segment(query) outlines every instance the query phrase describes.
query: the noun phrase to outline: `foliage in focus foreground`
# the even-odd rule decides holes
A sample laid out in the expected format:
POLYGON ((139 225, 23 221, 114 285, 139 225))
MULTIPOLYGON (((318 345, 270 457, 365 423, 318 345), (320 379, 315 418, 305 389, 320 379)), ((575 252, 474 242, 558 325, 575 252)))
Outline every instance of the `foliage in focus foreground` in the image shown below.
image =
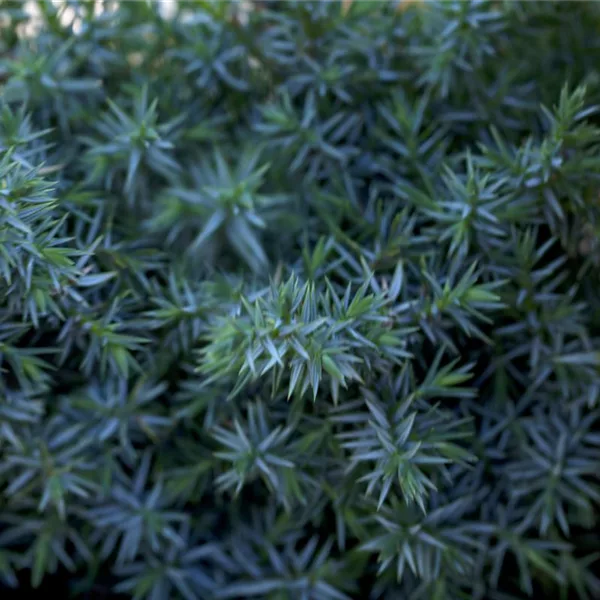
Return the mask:
POLYGON ((236 4, 186 1, 169 16, 158 2, 126 2, 97 11, 93 2, 71 0, 61 7, 38 1, 39 26, 25 33, 24 3, 3 1, 0 5, 0 574, 4 587, 46 586, 66 576, 74 598, 120 594, 138 599, 490 599, 598 597, 600 418, 600 133, 597 104, 600 100, 600 5, 593 3, 448 2, 398 10, 392 3, 268 2, 245 13, 236 4))

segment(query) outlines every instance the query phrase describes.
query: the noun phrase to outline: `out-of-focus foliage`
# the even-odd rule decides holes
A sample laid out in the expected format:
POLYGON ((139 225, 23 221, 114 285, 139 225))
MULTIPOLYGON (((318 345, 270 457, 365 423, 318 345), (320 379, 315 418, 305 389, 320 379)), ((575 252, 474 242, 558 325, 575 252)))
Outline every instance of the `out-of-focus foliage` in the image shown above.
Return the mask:
POLYGON ((74 597, 203 600, 259 598, 270 600, 596 598, 600 596, 598 518, 600 502, 600 124, 600 6, 596 3, 512 2, 257 2, 252 5, 188 0, 171 7, 152 1, 2 1, 0 5, 0 578, 4 588, 48 587, 66 577, 74 597))

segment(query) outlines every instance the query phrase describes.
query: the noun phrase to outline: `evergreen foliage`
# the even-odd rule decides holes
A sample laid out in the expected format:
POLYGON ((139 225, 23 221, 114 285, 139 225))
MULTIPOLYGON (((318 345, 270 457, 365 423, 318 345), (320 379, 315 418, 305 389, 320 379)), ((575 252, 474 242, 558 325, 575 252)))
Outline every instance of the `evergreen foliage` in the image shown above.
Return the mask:
POLYGON ((46 589, 65 577, 73 597, 205 600, 259 598, 274 600, 598 598, 600 480, 600 72, 600 4, 589 2, 452 2, 399 5, 389 2, 255 2, 251 9, 234 3, 185 0, 168 16, 163 2, 34 1, 39 20, 32 24, 24 2, 0 1, 0 578, 5 590, 46 589))

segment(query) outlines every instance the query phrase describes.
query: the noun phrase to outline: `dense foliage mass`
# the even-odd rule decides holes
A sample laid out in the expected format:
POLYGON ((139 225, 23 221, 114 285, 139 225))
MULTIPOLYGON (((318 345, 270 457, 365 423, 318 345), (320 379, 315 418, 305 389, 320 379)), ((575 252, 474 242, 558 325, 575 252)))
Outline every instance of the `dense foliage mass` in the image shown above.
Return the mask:
POLYGON ((183 1, 170 15, 164 2, 38 2, 34 23, 20 1, 0 3, 0 577, 5 588, 44 587, 65 580, 74 597, 201 600, 260 598, 271 600, 434 600, 598 597, 600 410, 600 79, 600 3, 456 2, 407 6, 376 2, 269 2, 248 7, 222 2, 183 1))

